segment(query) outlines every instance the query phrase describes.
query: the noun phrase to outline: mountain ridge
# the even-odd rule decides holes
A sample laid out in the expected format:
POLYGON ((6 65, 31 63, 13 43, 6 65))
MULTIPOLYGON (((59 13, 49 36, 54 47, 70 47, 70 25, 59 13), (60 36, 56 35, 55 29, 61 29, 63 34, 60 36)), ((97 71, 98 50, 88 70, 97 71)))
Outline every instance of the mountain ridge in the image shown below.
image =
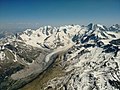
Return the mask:
POLYGON ((120 82, 119 71, 120 73, 120 60, 119 62, 120 56, 120 34, 119 29, 117 24, 112 27, 116 29, 109 28, 111 29, 99 24, 92 24, 92 23, 87 26, 73 25, 69 25, 57 27, 47 26, 36 29, 37 30, 28 29, 22 32, 0 40, 0 79, 1 77, 0 89, 8 90, 12 90, 17 89, 29 82, 46 70, 49 66, 54 64, 58 57, 60 57, 60 64, 61 68, 64 68, 63 72, 70 75, 66 75, 59 78, 56 77, 50 80, 46 83, 45 82, 46 87, 42 88, 42 90, 48 90, 48 88, 53 88, 51 89, 56 90, 60 88, 63 89, 74 90, 119 90, 120 88, 119 84, 120 82), (11 85, 12 82, 12 87, 11 85))

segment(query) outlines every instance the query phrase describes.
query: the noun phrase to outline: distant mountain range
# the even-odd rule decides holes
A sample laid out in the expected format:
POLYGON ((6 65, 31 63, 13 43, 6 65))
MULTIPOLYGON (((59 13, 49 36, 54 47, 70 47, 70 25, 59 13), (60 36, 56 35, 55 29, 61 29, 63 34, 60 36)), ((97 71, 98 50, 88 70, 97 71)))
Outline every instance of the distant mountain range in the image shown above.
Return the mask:
POLYGON ((86 26, 74 25, 68 25, 57 27, 47 26, 41 27, 35 30, 29 29, 25 30, 25 31, 13 34, 13 33, 4 32, 0 32, 0 83, 0 90, 15 90, 20 88, 26 84, 30 82, 40 75, 44 75, 44 71, 49 72, 49 68, 51 68, 51 66, 55 66, 53 68, 61 69, 57 71, 57 73, 53 70, 49 77, 49 78, 45 77, 43 77, 43 81, 46 78, 46 82, 42 81, 37 84, 39 85, 35 85, 37 89, 34 88, 33 90, 50 90, 48 89, 57 90, 120 90, 120 25, 117 24, 112 26, 109 28, 103 25, 90 23, 90 24, 86 26))

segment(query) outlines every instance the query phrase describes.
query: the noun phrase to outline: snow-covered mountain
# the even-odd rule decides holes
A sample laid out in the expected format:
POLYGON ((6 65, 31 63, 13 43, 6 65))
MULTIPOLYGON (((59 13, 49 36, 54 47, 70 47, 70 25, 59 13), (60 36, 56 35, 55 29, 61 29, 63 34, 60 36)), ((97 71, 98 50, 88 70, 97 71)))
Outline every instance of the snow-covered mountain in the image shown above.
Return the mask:
POLYGON ((120 25, 116 24, 114 25, 109 28, 110 31, 114 31, 119 32, 120 30, 120 25))
POLYGON ((29 82, 35 78, 40 74, 51 66, 55 64, 55 61, 58 61, 59 63, 58 67, 62 68, 62 73, 63 71, 65 75, 51 76, 55 78, 49 78, 49 79, 40 90, 47 90, 51 88, 53 89, 51 90, 120 90, 120 38, 119 25, 114 25, 109 28, 105 26, 98 24, 94 24, 92 23, 86 26, 74 25, 69 25, 57 27, 48 26, 37 28, 39 29, 35 30, 28 29, 22 32, 0 40, 0 89, 3 90, 12 90, 17 89, 29 82), (118 31, 114 31, 114 29, 116 30, 118 31))

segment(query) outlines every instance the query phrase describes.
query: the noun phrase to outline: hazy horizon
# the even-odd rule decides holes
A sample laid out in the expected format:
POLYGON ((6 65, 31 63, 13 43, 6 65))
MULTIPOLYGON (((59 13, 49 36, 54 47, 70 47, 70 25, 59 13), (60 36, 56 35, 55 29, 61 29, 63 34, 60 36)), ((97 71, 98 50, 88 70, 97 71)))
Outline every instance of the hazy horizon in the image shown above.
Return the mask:
POLYGON ((87 25, 90 23, 98 23, 103 25, 110 26, 114 24, 120 24, 120 0, 59 0, 61 1, 55 0, 0 0, 0 27, 3 28, 1 27, 10 28, 8 27, 14 28, 20 28, 24 27, 33 28, 40 26, 49 25, 56 26, 72 24, 87 25))

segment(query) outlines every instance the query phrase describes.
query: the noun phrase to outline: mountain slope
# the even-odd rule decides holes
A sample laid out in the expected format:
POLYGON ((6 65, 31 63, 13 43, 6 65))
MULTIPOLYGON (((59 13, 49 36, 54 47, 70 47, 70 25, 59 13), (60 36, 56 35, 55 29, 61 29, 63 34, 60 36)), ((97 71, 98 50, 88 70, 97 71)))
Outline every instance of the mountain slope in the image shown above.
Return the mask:
POLYGON ((54 90, 60 90, 58 89, 67 90, 119 90, 120 88, 120 53, 120 32, 115 32, 104 26, 99 24, 92 24, 92 23, 87 26, 73 25, 69 25, 58 27, 54 27, 50 26, 40 27, 39 29, 35 30, 28 29, 22 32, 0 40, 0 77, 1 78, 0 89, 8 90, 12 90, 17 89, 34 79, 39 75, 42 75, 42 73, 51 66, 59 59, 59 64, 58 66, 62 68, 62 72, 64 72, 64 75, 59 77, 54 76, 54 78, 50 78, 45 84, 44 82, 44 87, 42 87, 42 90, 47 90, 51 88, 54 90))

